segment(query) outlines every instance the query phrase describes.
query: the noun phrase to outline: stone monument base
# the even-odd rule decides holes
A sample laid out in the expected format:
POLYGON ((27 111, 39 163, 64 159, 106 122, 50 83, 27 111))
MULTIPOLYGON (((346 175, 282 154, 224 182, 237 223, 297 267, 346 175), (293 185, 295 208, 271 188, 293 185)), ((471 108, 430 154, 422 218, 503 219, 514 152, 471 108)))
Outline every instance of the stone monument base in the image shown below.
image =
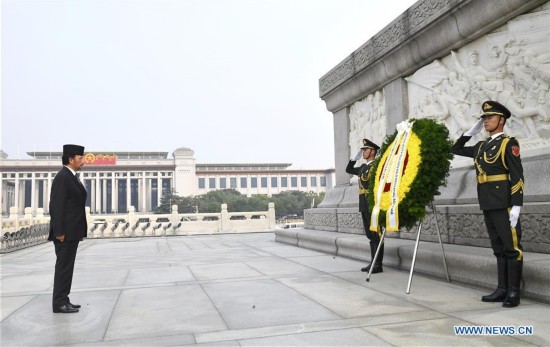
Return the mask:
MULTIPOLYGON (((444 243, 471 246, 490 247, 490 243, 484 222, 483 213, 479 208, 477 197, 477 186, 475 178, 475 172, 470 160, 455 160, 447 182, 447 186, 440 189, 441 195, 435 197, 437 220, 444 243)), ((537 154, 523 159, 525 182, 525 194, 524 205, 521 210, 520 218, 522 229, 522 244, 525 251, 550 254, 550 184, 547 179, 550 175, 550 154, 537 154)), ((364 234, 361 216, 358 210, 358 188, 356 184, 342 186, 338 186, 327 192, 325 199, 318 208, 306 210, 304 214, 306 229, 338 232, 352 234, 364 234)), ((437 241, 434 212, 428 209, 428 213, 423 222, 421 241, 437 241)), ((418 227, 408 230, 404 228, 398 233, 388 232, 385 237, 407 239, 415 239, 418 227)))

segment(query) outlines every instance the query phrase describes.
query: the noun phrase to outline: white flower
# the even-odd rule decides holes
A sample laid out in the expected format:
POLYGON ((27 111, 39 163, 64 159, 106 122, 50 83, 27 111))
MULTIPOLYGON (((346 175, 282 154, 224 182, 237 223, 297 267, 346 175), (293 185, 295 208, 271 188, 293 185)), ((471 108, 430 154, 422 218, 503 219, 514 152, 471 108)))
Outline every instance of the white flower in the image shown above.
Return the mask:
POLYGON ((408 120, 406 120, 397 124, 396 128, 398 132, 398 134, 402 134, 405 132, 410 132, 411 128, 412 130, 413 123, 408 120))

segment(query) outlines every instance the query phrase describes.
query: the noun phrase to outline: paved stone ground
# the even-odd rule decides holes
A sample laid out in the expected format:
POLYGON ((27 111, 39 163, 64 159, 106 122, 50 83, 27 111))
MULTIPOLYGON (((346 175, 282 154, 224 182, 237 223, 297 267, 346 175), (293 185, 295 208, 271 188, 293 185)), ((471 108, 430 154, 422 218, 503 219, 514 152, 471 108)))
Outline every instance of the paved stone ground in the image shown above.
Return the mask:
POLYGON ((99 240, 86 240, 79 245, 71 301, 83 306, 78 314, 52 314, 51 295, 55 257, 52 244, 48 243, 1 256, 1 333, 0 342, 2 346, 62 345, 81 346, 154 346, 213 345, 217 346, 306 345, 354 346, 473 345, 550 346, 550 305, 525 300, 515 309, 504 309, 500 304, 482 303, 479 298, 487 291, 414 275, 411 294, 405 293, 409 273, 386 267, 384 273, 372 275, 370 283, 365 282, 366 275, 358 270, 365 265, 359 261, 276 242, 273 233, 238 234, 99 240), (456 336, 454 326, 481 326, 532 327, 533 335, 496 335, 456 336))

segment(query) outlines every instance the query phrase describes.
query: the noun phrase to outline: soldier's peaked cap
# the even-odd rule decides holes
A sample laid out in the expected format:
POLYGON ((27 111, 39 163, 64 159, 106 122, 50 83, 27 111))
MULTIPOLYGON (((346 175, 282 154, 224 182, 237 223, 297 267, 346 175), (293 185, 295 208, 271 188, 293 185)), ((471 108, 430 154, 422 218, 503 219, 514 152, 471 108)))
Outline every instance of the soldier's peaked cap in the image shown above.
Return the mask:
POLYGON ((63 146, 63 155, 69 155, 67 156, 75 155, 79 155, 83 156, 84 154, 84 147, 82 146, 71 144, 67 144, 63 146))
POLYGON ((370 148, 372 148, 379 151, 380 147, 371 141, 367 139, 363 139, 363 147, 362 145, 361 149, 370 148))
POLYGON ((510 118, 511 114, 511 112, 503 105, 495 101, 485 101, 482 105, 482 109, 483 113, 480 118, 484 118, 489 115, 497 115, 505 117, 506 119, 510 118))

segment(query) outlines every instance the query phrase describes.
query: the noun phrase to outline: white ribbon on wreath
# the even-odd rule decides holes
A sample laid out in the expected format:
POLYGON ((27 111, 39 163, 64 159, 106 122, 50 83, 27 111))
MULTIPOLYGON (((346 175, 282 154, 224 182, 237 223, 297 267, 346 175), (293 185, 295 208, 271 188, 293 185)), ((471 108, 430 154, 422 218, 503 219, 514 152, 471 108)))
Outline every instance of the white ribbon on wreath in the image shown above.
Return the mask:
POLYGON ((398 215, 399 197, 398 193, 407 152, 407 147, 412 129, 413 123, 407 120, 397 124, 397 134, 393 142, 388 156, 383 166, 378 186, 375 197, 375 204, 371 216, 370 231, 377 231, 379 227, 378 222, 382 197, 386 183, 391 183, 391 204, 386 214, 386 231, 399 231, 399 219, 398 215))

